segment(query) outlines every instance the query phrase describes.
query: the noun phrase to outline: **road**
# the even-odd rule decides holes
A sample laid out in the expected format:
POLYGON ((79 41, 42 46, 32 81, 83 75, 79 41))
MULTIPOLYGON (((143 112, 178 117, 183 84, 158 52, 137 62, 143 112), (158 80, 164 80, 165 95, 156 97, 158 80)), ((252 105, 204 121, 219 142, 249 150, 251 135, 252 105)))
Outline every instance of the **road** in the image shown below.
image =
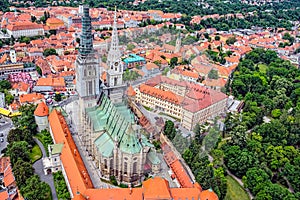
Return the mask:
POLYGON ((3 139, 3 142, 0 141, 0 151, 2 155, 2 150, 6 148, 8 144, 7 140, 7 136, 9 132, 13 127, 11 119, 2 117, 1 119, 0 126, 0 134, 4 133, 3 134, 3 137, 0 137, 0 139, 3 139))
POLYGON ((58 200, 54 184, 53 175, 51 174, 45 175, 43 169, 44 169, 43 167, 42 158, 45 158, 47 156, 44 147, 40 141, 36 138, 34 138, 34 140, 39 146, 41 150, 43 155, 41 159, 37 160, 33 165, 34 170, 35 168, 35 173, 40 177, 41 181, 43 181, 47 183, 50 186, 52 195, 52 200, 58 200))

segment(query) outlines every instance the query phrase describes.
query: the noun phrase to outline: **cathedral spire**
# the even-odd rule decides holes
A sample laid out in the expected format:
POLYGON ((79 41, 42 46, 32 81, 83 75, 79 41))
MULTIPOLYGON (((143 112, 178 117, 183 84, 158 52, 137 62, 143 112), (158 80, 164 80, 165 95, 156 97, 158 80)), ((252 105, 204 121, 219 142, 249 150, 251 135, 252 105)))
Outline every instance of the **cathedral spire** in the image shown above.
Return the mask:
POLYGON ((119 44, 117 28, 117 13, 116 8, 115 6, 114 18, 112 34, 111 40, 111 44, 107 59, 107 61, 109 66, 114 63, 118 61, 121 57, 121 53, 119 49, 119 44))
POLYGON ((177 36, 175 49, 174 53, 179 53, 181 48, 181 42, 180 31, 177 36))
POLYGON ((80 36, 80 40, 79 53, 82 55, 88 55, 88 54, 93 52, 93 40, 92 33, 91 18, 89 15, 89 7, 86 5, 83 6, 82 26, 82 31, 80 36))

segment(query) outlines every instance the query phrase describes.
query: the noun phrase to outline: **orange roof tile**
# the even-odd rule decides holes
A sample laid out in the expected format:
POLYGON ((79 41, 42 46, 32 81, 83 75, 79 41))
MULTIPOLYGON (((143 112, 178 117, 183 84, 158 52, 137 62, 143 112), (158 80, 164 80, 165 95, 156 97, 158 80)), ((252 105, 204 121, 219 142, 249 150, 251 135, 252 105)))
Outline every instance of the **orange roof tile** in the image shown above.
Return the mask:
POLYGON ((14 83, 12 86, 13 89, 18 89, 20 91, 27 92, 29 87, 29 84, 27 84, 23 82, 18 82, 20 83, 14 83))
POLYGON ((74 142, 67 124, 64 118, 60 112, 54 109, 49 116, 49 122, 55 142, 56 143, 63 143, 64 145, 61 155, 61 159, 64 168, 73 193, 75 195, 77 191, 83 193, 88 188, 93 188, 93 185, 89 175, 81 157, 77 148, 74 142))
POLYGON ((200 197, 201 200, 203 199, 204 200, 217 200, 219 199, 217 195, 210 189, 209 190, 205 190, 201 192, 200 197))
POLYGON ((141 84, 139 88, 141 92, 147 94, 151 96, 154 96, 169 102, 176 104, 180 104, 182 100, 183 99, 179 96, 170 91, 166 91, 156 88, 149 86, 150 85, 141 84))
POLYGON ((48 116, 49 112, 49 109, 47 105, 42 101, 41 104, 40 102, 34 112, 34 115, 41 117, 48 116))
POLYGON ((9 200, 9 196, 7 190, 2 190, 4 191, 0 192, 0 199, 3 200, 9 200))
MULTIPOLYGON (((197 188, 170 188, 173 200, 182 200, 189 199, 187 200, 195 199, 195 200, 199 199, 200 195, 201 189, 197 188)), ((207 199, 202 199, 205 200, 207 199)), ((200 200, 202 200, 201 198, 200 200)))
POLYGON ((15 178, 12 171, 12 167, 9 165, 4 171, 4 176, 3 180, 5 187, 7 187, 11 185, 15 182, 15 178))
POLYGON ((130 85, 127 90, 127 95, 130 96, 135 96, 136 94, 136 93, 131 85, 130 85))
POLYGON ((172 199, 169 188, 169 184, 168 181, 160 177, 153 177, 155 178, 151 178, 143 182, 143 187, 144 199, 147 200, 162 199, 166 200, 170 200, 172 199))
POLYGON ((60 77, 56 78, 41 78, 38 80, 36 85, 39 86, 46 86, 61 87, 65 87, 65 83, 64 78, 60 77))
POLYGON ((20 103, 32 103, 38 101, 42 99, 44 99, 44 95, 43 95, 39 93, 31 93, 29 94, 22 94, 19 98, 20 103))
POLYGON ((8 157, 1 157, 0 160, 0 172, 1 174, 5 172, 4 171, 10 164, 10 158, 8 157))

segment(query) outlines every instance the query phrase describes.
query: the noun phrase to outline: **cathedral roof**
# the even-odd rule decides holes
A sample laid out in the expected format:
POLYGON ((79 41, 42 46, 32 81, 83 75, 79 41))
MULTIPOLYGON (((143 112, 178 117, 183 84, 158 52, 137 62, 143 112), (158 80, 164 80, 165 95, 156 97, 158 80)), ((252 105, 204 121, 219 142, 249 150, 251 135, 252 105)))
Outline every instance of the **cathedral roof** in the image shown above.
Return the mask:
POLYGON ((138 134, 139 128, 135 123, 134 116, 125 104, 118 104, 114 105, 105 94, 101 98, 101 104, 91 108, 87 108, 86 111, 92 123, 92 127, 94 132, 104 131, 105 132, 94 141, 96 149, 105 157, 109 157, 113 156, 114 142, 118 142, 120 150, 125 153, 131 154, 135 154, 140 152, 143 146, 147 146, 152 147, 153 145, 147 141, 147 138, 141 134, 138 134))

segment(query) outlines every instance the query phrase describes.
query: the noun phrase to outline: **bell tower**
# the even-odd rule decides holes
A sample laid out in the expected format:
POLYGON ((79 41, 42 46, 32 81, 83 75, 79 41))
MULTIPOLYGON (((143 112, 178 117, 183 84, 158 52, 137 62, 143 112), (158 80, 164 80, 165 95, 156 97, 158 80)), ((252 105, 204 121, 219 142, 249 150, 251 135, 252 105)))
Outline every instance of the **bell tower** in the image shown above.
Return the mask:
POLYGON ((84 101, 85 107, 90 107, 96 105, 96 98, 100 91, 99 85, 100 80, 99 78, 100 74, 99 70, 99 62, 94 49, 93 48, 93 39, 92 32, 91 19, 89 15, 89 7, 85 5, 83 6, 82 25, 82 31, 80 36, 80 40, 79 53, 77 57, 75 65, 76 65, 76 89, 78 93, 80 99, 84 101))
POLYGON ((107 90, 108 96, 113 103, 120 103, 122 100, 126 85, 123 82, 123 64, 121 58, 121 53, 119 47, 119 43, 117 29, 117 14, 116 9, 115 7, 114 20, 112 34, 111 41, 111 45, 108 53, 107 60, 107 64, 108 68, 106 74, 107 72, 107 83, 105 87, 102 89, 107 90))

